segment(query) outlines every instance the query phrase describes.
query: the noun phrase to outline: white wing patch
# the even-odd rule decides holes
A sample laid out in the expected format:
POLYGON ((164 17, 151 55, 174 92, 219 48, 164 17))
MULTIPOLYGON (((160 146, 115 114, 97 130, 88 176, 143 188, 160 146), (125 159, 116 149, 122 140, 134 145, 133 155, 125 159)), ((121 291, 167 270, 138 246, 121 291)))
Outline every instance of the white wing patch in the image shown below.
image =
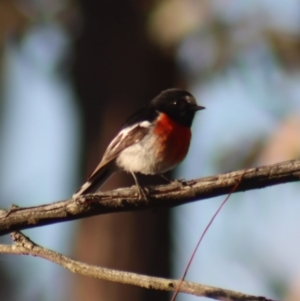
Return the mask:
POLYGON ((139 126, 145 128, 149 128, 151 125, 152 124, 148 121, 144 121, 140 123, 139 126))

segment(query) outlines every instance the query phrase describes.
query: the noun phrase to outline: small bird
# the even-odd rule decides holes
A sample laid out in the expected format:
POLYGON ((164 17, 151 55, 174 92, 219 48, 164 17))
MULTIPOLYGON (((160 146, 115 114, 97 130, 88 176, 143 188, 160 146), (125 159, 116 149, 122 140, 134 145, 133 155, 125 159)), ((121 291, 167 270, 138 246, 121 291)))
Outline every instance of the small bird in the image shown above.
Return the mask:
POLYGON ((100 162, 88 179, 72 197, 75 198, 85 194, 96 192, 109 177, 114 173, 121 170, 131 173, 140 192, 140 195, 146 196, 137 181, 136 173, 151 175, 162 174, 172 169, 180 163, 185 157, 189 148, 191 136, 191 127, 196 111, 204 109, 205 107, 197 105, 195 98, 189 92, 173 88, 163 91, 148 104, 129 117, 119 132, 109 145, 106 150, 100 162))

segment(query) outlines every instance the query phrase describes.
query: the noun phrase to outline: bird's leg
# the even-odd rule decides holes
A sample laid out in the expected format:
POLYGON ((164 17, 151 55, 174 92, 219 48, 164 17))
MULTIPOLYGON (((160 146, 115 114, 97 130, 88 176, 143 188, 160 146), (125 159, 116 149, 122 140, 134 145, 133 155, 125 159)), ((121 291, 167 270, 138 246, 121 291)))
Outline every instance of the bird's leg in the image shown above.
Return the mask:
POLYGON ((163 174, 159 174, 160 177, 164 179, 164 180, 170 184, 174 181, 170 179, 165 175, 163 174))
POLYGON ((132 175, 134 179, 136 185, 139 191, 139 199, 142 199, 143 198, 148 201, 147 194, 147 193, 146 189, 141 186, 138 181, 135 173, 131 172, 132 175))

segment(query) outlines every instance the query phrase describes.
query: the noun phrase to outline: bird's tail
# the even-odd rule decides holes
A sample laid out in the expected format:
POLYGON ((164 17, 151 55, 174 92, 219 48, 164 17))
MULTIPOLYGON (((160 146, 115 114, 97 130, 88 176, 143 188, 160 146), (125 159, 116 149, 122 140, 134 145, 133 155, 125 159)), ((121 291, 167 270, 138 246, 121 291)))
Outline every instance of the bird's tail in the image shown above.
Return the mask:
POLYGON ((90 193, 93 193, 99 190, 99 189, 108 179, 115 171, 113 168, 107 168, 107 166, 104 166, 104 167, 91 176, 89 178, 72 197, 76 198, 82 195, 90 193))

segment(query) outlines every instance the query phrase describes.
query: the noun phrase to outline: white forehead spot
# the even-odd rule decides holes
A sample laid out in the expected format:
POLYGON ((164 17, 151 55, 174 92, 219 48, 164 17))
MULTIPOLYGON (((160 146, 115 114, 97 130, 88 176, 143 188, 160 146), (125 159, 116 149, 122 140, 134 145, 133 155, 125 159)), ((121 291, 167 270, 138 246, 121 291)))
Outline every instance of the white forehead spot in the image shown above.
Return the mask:
POLYGON ((144 121, 139 124, 140 127, 147 128, 151 126, 151 123, 148 121, 144 121))
POLYGON ((190 96, 185 96, 184 98, 186 102, 190 104, 191 103, 193 102, 194 97, 190 96))

